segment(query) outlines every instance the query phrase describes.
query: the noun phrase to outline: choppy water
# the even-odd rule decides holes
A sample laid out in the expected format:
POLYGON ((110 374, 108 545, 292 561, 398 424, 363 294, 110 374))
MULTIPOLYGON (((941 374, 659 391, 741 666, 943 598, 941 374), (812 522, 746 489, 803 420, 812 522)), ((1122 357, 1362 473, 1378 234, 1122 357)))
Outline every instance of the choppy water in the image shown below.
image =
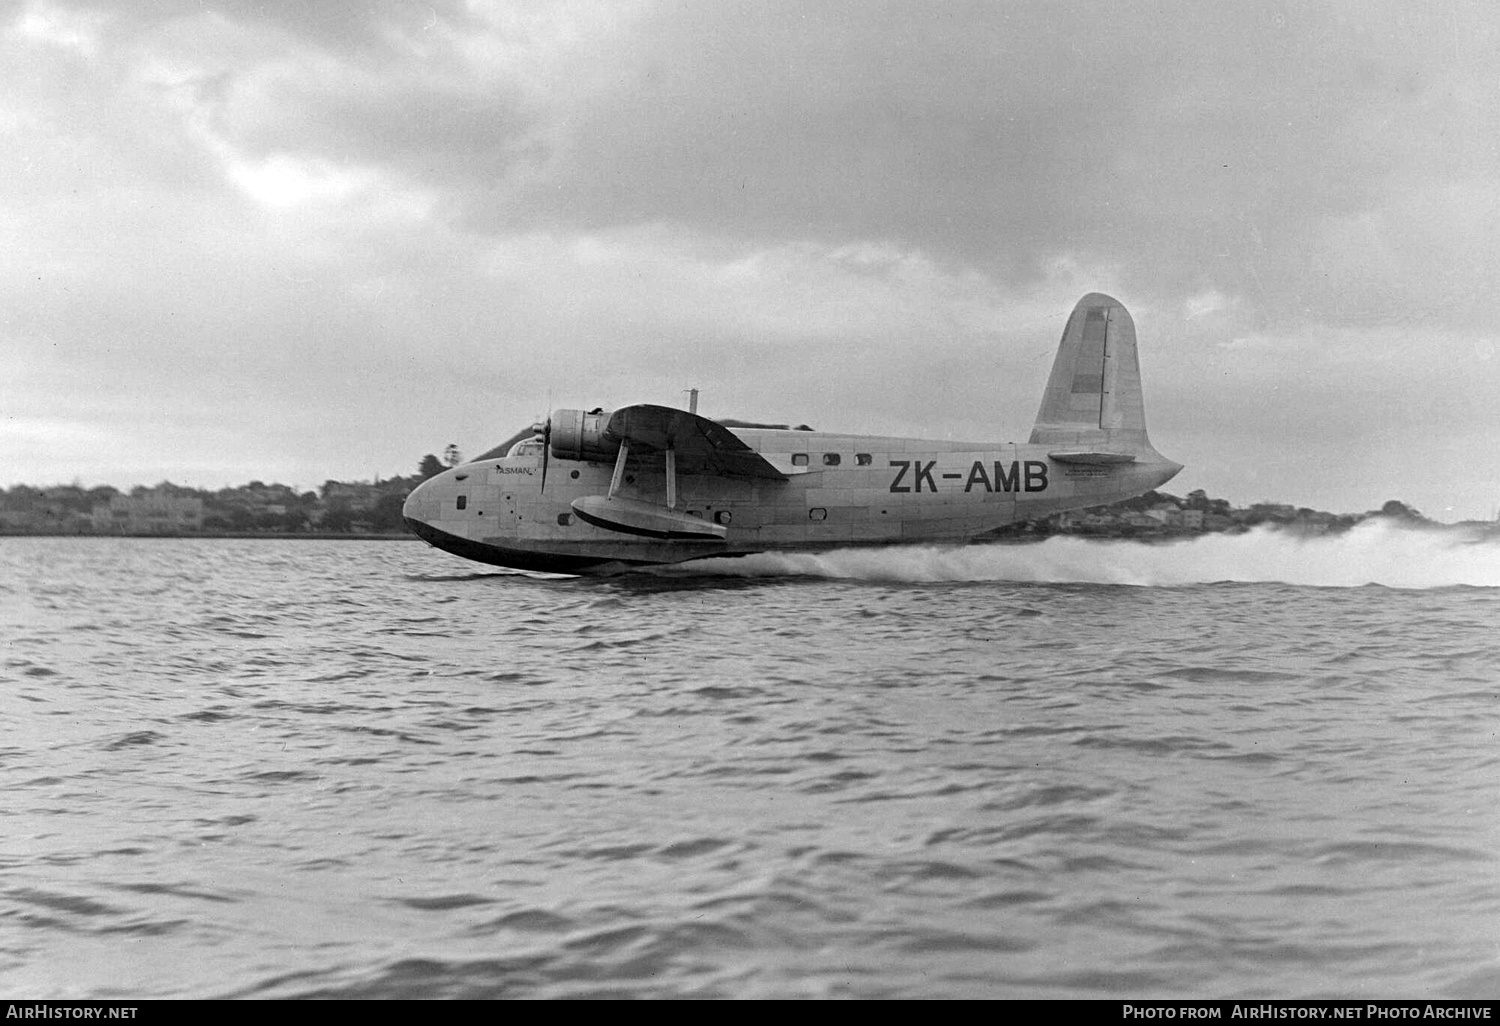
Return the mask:
POLYGON ((1163 546, 1056 541, 1034 546, 758 558, 605 581, 542 579, 481 569, 415 543, 0 538, 0 794, 0 993, 31 998, 220 996, 1493 997, 1500 993, 1500 546, 1371 527, 1320 543, 1262 534, 1163 546))

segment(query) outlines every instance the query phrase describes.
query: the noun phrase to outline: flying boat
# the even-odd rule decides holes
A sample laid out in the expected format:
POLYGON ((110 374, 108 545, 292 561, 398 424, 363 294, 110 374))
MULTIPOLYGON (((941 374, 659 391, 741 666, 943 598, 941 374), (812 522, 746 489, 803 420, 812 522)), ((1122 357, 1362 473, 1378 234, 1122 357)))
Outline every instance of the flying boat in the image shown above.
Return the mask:
POLYGON ((831 433, 796 427, 709 419, 691 411, 656 405, 555 411, 474 460, 459 464, 421 483, 404 502, 407 527, 432 546, 473 561, 524 570, 580 575, 613 574, 637 568, 754 553, 881 545, 963 543, 1010 523, 1123 500, 1160 487, 1182 468, 1156 451, 1148 440, 1134 324, 1125 306, 1108 296, 1094 292, 1081 298, 1066 323, 1034 425, 1027 442, 982 443, 831 433))

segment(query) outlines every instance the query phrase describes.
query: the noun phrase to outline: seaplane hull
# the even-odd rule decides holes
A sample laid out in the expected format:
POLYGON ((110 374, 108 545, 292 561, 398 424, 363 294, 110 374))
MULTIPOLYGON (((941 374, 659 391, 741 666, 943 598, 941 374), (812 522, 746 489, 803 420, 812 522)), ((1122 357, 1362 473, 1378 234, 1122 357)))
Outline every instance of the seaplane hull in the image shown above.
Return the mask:
POLYGON ((519 569, 574 574, 610 573, 637 567, 768 551, 819 550, 861 545, 963 543, 1012 522, 1118 501, 1158 487, 1182 469, 1153 449, 1146 435, 1134 327, 1123 305, 1094 293, 1081 300, 1067 323, 1034 429, 1027 443, 971 443, 837 434, 770 427, 726 426, 689 412, 657 406, 629 406, 616 411, 556 411, 531 436, 431 478, 410 494, 403 513, 410 528, 430 544, 464 558, 519 569))

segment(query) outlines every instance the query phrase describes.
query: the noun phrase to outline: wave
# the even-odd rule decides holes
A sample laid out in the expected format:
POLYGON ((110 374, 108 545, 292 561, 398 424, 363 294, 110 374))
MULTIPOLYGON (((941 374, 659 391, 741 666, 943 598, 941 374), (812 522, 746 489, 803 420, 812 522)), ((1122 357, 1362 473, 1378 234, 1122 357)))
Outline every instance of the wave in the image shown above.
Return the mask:
POLYGON ((1384 586, 1411 590, 1455 586, 1500 587, 1500 537, 1462 528, 1416 528, 1372 519, 1338 535, 1309 536, 1265 526, 1240 534, 1212 534, 1170 543, 1055 537, 1031 544, 978 544, 966 546, 897 546, 812 553, 766 553, 731 559, 711 559, 671 567, 672 576, 800 577, 917 583, 940 582, 1014 582, 1176 586, 1226 582, 1269 583, 1330 587, 1384 586))

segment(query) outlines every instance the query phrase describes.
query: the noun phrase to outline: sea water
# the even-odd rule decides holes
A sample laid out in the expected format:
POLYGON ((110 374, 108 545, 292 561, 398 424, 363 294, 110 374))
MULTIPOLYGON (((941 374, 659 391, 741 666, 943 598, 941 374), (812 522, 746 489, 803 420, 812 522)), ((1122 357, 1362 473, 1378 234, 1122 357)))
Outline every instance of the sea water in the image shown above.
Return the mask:
POLYGON ((1370 524, 1343 536, 1308 540, 1266 531, 1162 545, 1056 539, 1035 545, 894 549, 726 560, 601 580, 546 578, 472 565, 415 542, 0 538, 0 994, 29 998, 302 997, 1497 997, 1500 976, 1500 542, 1370 524))

